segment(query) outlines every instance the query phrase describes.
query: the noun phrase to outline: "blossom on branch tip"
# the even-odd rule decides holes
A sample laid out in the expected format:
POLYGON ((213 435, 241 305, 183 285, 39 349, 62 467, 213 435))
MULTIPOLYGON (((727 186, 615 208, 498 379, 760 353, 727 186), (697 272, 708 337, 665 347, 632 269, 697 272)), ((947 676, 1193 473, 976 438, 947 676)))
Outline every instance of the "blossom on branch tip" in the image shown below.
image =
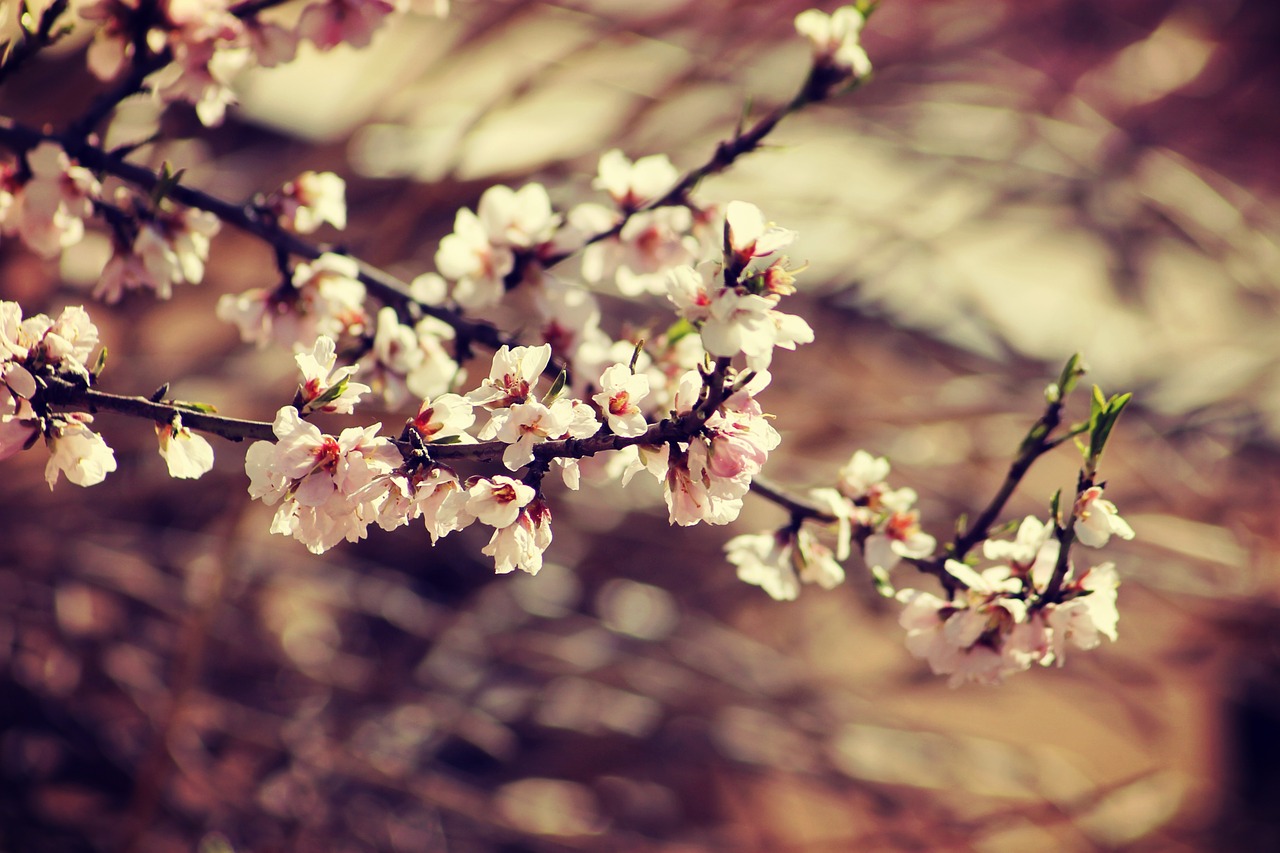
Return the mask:
POLYGON ((814 583, 829 590, 843 582, 846 576, 831 550, 816 539, 807 528, 796 530, 784 528, 770 534, 745 534, 732 538, 725 546, 726 556, 729 562, 737 567, 737 575, 740 580, 760 587, 776 600, 794 600, 798 595, 801 583, 814 583))
POLYGON ((1074 530, 1077 539, 1083 544, 1090 547, 1103 547, 1113 534, 1127 540, 1134 538, 1134 532, 1130 525, 1119 516, 1115 504, 1102 498, 1103 490, 1101 486, 1091 486, 1078 497, 1073 510, 1074 530))
POLYGON ((871 63, 859 40, 861 31, 865 23, 865 15, 854 6, 844 6, 829 15, 817 9, 811 9, 801 12, 794 21, 796 31, 809 39, 813 47, 815 64, 834 68, 858 78, 866 76, 871 70, 871 63))

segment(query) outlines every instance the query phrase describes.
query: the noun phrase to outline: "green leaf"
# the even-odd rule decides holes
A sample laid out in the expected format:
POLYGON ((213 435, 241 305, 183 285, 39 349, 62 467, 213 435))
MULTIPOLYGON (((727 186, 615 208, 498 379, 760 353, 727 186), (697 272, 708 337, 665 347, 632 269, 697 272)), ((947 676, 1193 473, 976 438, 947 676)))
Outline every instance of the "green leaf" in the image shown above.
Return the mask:
POLYGON ((1053 494, 1050 501, 1050 512, 1051 518, 1056 526, 1061 526, 1060 512, 1061 494, 1061 489, 1057 489, 1053 494))
POLYGON ((1082 364, 1082 354, 1076 352, 1068 360, 1064 366, 1056 383, 1055 383, 1060 393, 1060 398, 1064 398, 1073 391, 1080 377, 1084 375, 1085 370, 1082 364))
POLYGON ((180 401, 170 401, 173 407, 192 411, 205 414, 214 414, 218 411, 215 405, 205 403, 180 401))
POLYGON ((179 169, 175 172, 171 170, 170 164, 166 161, 162 164, 159 176, 149 195, 153 207, 159 208, 162 202, 172 191, 180 181, 185 173, 185 169, 179 169))
POLYGON ((896 591, 891 582, 888 572, 882 566, 872 566, 870 570, 875 588, 880 595, 886 598, 892 598, 896 596, 896 591))
POLYGON ((547 393, 543 397, 542 403, 548 407, 555 402, 563 391, 567 383, 567 372, 562 370, 547 393))
POLYGON ((104 370, 107 362, 108 348, 104 345, 99 353, 91 372, 94 379, 96 380, 104 370))

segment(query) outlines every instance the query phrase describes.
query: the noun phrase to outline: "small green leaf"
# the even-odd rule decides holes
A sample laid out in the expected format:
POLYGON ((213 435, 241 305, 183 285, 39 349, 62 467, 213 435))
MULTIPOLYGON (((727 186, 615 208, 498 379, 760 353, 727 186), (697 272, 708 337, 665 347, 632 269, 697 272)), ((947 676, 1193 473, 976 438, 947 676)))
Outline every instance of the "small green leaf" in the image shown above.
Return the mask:
POLYGON ((1050 516, 1055 525, 1061 526, 1060 513, 1061 493, 1061 489, 1057 489, 1053 494, 1050 501, 1050 516))
POLYGON ((98 355, 92 371, 92 375, 95 380, 99 377, 104 370, 107 362, 108 352, 108 348, 104 345, 98 355))
POLYGON ((875 588, 880 595, 886 598, 892 598, 896 596, 896 591, 891 582, 888 572, 882 566, 872 566, 870 570, 875 588))
POLYGON ((174 407, 205 414, 214 414, 218 411, 215 405, 205 403, 181 401, 171 401, 170 405, 174 407))
POLYGON ((1075 353, 1068 360, 1064 366, 1056 383, 1061 398, 1064 398, 1072 392, 1080 377, 1084 375, 1085 370, 1082 364, 1082 357, 1081 353, 1075 353))
POLYGON ((547 393, 543 397, 542 403, 548 407, 555 402, 563 391, 567 383, 567 372, 562 370, 547 393))
POLYGON ((185 169, 179 169, 174 173, 167 161, 162 164, 160 174, 150 193, 150 199, 153 207, 158 208, 162 202, 172 191, 180 181, 185 173, 185 169))

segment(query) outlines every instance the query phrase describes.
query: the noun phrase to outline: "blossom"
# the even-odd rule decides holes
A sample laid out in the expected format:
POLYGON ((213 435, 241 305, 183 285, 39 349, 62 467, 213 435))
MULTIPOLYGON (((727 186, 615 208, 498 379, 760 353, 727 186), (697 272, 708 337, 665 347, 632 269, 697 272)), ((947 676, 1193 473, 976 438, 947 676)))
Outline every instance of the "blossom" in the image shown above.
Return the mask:
POLYGON ((884 457, 874 457, 865 450, 858 449, 839 471, 839 489, 844 495, 852 500, 865 500, 886 490, 886 481, 890 472, 890 462, 884 457))
POLYGON ((416 415, 407 425, 418 433, 424 443, 438 442, 443 443, 471 443, 475 441, 467 432, 475 418, 473 407, 469 400, 457 394, 447 393, 433 399, 429 398, 423 399, 416 415))
POLYGON ((303 412, 351 413, 360 396, 371 391, 370 387, 361 383, 349 381, 358 368, 352 365, 337 368, 336 345, 332 338, 323 335, 317 338, 310 353, 302 352, 295 354, 295 360, 303 376, 303 381, 298 390, 297 403, 303 412))
POLYGON ((727 560, 736 566, 739 579, 747 583, 759 586, 775 600, 794 600, 798 595, 801 582, 817 584, 825 589, 831 589, 844 581, 846 575, 829 548, 817 541, 806 527, 795 530, 784 528, 770 534, 745 534, 733 538, 725 545, 727 560))
POLYGON ((272 339, 291 346, 312 346, 317 337, 322 335, 337 339, 346 333, 359 333, 369 321, 364 308, 366 289, 359 279, 359 265, 352 257, 326 252, 312 263, 298 263, 288 284, 270 290, 253 289, 240 294, 223 294, 215 309, 218 318, 237 325, 243 340, 263 346, 272 339))
POLYGON ((467 511, 482 523, 497 528, 505 528, 515 522, 521 509, 529 504, 534 498, 537 492, 531 487, 510 477, 499 475, 492 478, 479 478, 468 490, 467 511))
POLYGON ((12 394, 0 395, 0 461, 32 446, 40 434, 40 423, 28 401, 12 394))
POLYGON ((361 373, 390 406, 398 407, 411 397, 421 398, 446 392, 458 375, 459 367, 446 351, 442 342, 454 336, 452 328, 434 317, 425 317, 412 327, 402 323, 394 308, 383 306, 377 316, 372 347, 359 364, 361 373))
POLYGON ((394 13, 403 11, 406 5, 404 0, 324 0, 306 7, 298 24, 298 36, 310 40, 321 50, 328 50, 340 44, 347 44, 356 47, 365 47, 370 43, 373 34, 382 24, 385 18, 394 13))
POLYGON ((768 256, 791 244, 797 236, 797 232, 766 222, 758 206, 742 201, 731 201, 726 208, 726 218, 727 242, 736 259, 744 265, 754 259, 768 256))
POLYGON ((182 424, 180 415, 176 414, 170 423, 156 426, 156 430, 159 441, 159 453, 165 461, 171 478, 197 479, 212 468, 214 456, 212 448, 202 436, 193 433, 182 424))
POLYGON ((987 559, 1006 562, 1015 573, 1029 575, 1035 585, 1041 588, 1049 583, 1060 549, 1060 544, 1054 536, 1054 526, 1028 515, 1020 524, 1013 542, 988 539, 983 544, 983 553, 987 559))
POLYGON ((93 295, 110 303, 118 301, 127 289, 151 289, 162 299, 171 298, 173 285, 188 283, 195 284, 202 281, 212 238, 220 229, 220 222, 216 216, 205 211, 190 208, 180 212, 161 212, 140 222, 137 233, 129 249, 118 247, 100 276, 93 295))
POLYGON ((482 553, 495 559, 495 571, 500 574, 510 572, 517 568, 536 576, 543 566, 543 553, 552 541, 550 507, 538 496, 520 510, 514 522, 495 530, 488 544, 482 549, 482 553))
POLYGON ((936 538, 922 531, 917 510, 891 512, 878 527, 876 532, 867 537, 864 547, 864 556, 868 567, 881 569, 886 572, 892 570, 902 558, 921 559, 930 556, 936 547, 936 538))
POLYGON ((539 251, 551 243, 561 223, 561 217, 552 211, 548 194, 541 184, 531 183, 517 191, 502 185, 492 186, 482 194, 475 214, 464 208, 456 214, 454 231, 442 239, 436 255, 436 265, 443 276, 457 281, 453 297, 464 307, 477 308, 495 304, 503 295, 505 278, 515 269, 516 252, 531 261, 536 261, 539 251))
POLYGON ((805 10, 795 17, 794 24, 797 32, 811 41, 816 64, 832 67, 858 78, 866 76, 872 70, 870 61, 858 38, 865 23, 865 15, 854 6, 844 6, 829 15, 816 9, 805 10))
POLYGON ((648 155, 633 162, 618 149, 613 149, 601 155, 598 165, 598 174, 593 183, 593 187, 607 192, 618 206, 626 210, 635 210, 647 202, 660 197, 675 185, 680 175, 665 154, 648 155))
POLYGON ((497 409, 524 402, 529 399, 538 380, 548 363, 551 355, 551 345, 546 344, 536 347, 511 347, 504 345, 498 349, 493 358, 489 376, 483 380, 480 387, 465 395, 474 405, 483 405, 490 409, 497 409))
POLYGON ((293 536, 315 553, 321 553, 345 538, 351 542, 363 537, 367 526, 377 518, 377 502, 384 496, 370 486, 377 478, 390 474, 399 464, 402 456, 392 443, 376 434, 381 425, 346 429, 337 437, 325 435, 315 426, 302 420, 295 408, 288 406, 279 409, 272 427, 278 441, 256 441, 246 452, 246 472, 250 479, 249 494, 271 506, 279 504, 270 532, 293 536))
POLYGON ((610 429, 614 434, 625 437, 635 437, 643 434, 649 426, 637 403, 649 394, 650 384, 648 377, 642 374, 633 374, 625 364, 614 364, 607 368, 601 378, 601 390, 591 398, 601 407, 610 429))
POLYGON ((1090 569, 1067 585, 1065 590, 1078 593, 1077 597, 1047 608, 1049 626, 1053 629, 1052 658, 1061 667, 1065 660, 1064 653, 1068 643, 1086 651, 1099 645, 1103 636, 1114 642, 1117 638, 1118 613, 1116 603, 1119 581, 1112 563, 1106 563, 1090 569))
POLYGON ((298 233, 311 234, 326 222, 339 230, 346 229, 347 211, 345 199, 346 184, 343 178, 332 172, 322 172, 306 171, 293 180, 285 184, 268 204, 276 211, 281 226, 298 233))
POLYGON ((25 183, 11 191, 11 205, 4 215, 4 230, 9 233, 17 233, 32 250, 46 258, 55 257, 65 249, 80 242, 84 234, 83 220, 92 214, 92 201, 102 189, 90 170, 74 165, 58 143, 45 140, 25 154, 32 175, 25 183))
POLYGON ((1119 515, 1115 505, 1101 497, 1103 490, 1101 486, 1092 486, 1084 491, 1077 499, 1073 511, 1075 535, 1082 544, 1091 547, 1101 547, 1107 543, 1113 534, 1127 540, 1134 538, 1134 530, 1119 515))
POLYGON ((51 491, 61 474, 65 474, 68 480, 82 486, 94 485, 103 481, 107 473, 115 471, 117 466, 113 451, 98 434, 89 429, 88 424, 92 422, 92 416, 81 413, 71 413, 54 419, 52 431, 46 438, 51 454, 45 468, 45 477, 51 491))

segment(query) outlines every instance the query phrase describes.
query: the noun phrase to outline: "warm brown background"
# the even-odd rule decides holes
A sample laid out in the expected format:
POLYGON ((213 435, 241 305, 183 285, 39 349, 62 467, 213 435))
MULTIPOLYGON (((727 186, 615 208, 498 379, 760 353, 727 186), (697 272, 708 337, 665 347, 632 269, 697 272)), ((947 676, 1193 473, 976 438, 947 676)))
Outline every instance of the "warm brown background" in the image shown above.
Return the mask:
MULTIPOLYGON (((853 561, 847 586, 782 605, 735 581, 719 550, 727 536, 777 524, 780 514, 754 498, 732 529, 669 530, 653 493, 594 491, 556 497, 556 540, 541 576, 493 579, 474 530, 433 550, 420 529, 403 530, 319 557, 266 532, 268 511, 248 504, 238 447, 219 441, 217 469, 197 484, 167 480, 147 428, 102 416, 121 468, 99 487, 45 489, 38 451, 5 463, 0 481, 0 786, 0 851, 285 851, 1262 850, 1280 848, 1280 632, 1276 629, 1280 337, 1276 329, 1280 7, 1262 0, 885 1, 865 35, 878 77, 862 92, 787 121, 766 150, 703 187, 708 200, 750 199, 803 236, 795 255, 812 262, 801 303, 819 342, 779 358, 767 403, 785 437, 769 473, 795 485, 824 484, 857 446, 894 458, 894 483, 917 487, 931 532, 986 500, 1062 358, 1081 348, 1106 391, 1137 391, 1106 460, 1109 491, 1139 535, 1106 551, 1122 571, 1120 642, 993 689, 949 689, 904 652, 894 608, 877 601, 853 561)), ((411 15, 364 53, 305 54, 297 65, 244 79, 244 108, 207 136, 182 109, 162 121, 177 140, 149 154, 189 168, 190 180, 226 198, 246 198, 310 167, 350 176, 351 249, 408 277, 425 270, 455 211, 493 183, 544 180, 562 207, 587 198, 598 152, 616 144, 634 156, 666 150, 682 169, 698 164, 751 97, 763 107, 785 98, 803 76, 807 48, 790 34, 797 3, 458 2, 448 22, 411 15)), ((141 298, 93 311, 112 353, 104 389, 142 394, 169 380, 176 395, 263 419, 291 395, 291 361, 279 351, 249 352, 211 314, 218 294, 271 283, 270 254, 230 231, 217 239, 207 281, 161 305, 141 298)), ((102 245, 54 269, 7 240, 0 248, 0 294, 36 311, 84 301, 102 245)), ((0 112, 36 122, 68 116, 94 91, 74 44, 0 88, 0 112)), ((1067 452, 1034 470, 1011 513, 1044 512, 1048 493, 1073 481, 1067 452)), ((141 137, 156 120, 148 101, 137 99, 112 131, 114 142, 141 137)))

